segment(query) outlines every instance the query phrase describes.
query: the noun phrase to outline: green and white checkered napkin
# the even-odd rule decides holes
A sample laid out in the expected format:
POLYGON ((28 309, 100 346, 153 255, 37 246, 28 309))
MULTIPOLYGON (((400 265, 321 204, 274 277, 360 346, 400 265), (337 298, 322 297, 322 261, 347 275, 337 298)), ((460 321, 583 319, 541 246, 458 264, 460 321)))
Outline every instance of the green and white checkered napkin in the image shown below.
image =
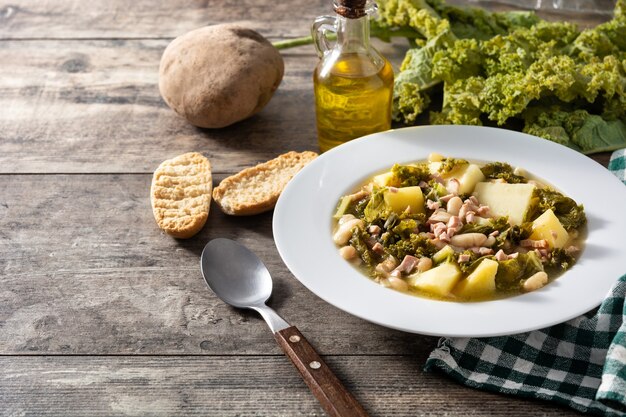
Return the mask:
POLYGON ((567 405, 580 411, 601 415, 626 415, 626 330, 624 297, 626 293, 626 275, 621 278, 598 310, 553 327, 506 337, 478 338, 456 338, 442 339, 427 361, 425 369, 440 368, 450 376, 468 386, 503 393, 554 401, 567 405))
MULTIPOLYGON (((555 401, 586 413, 610 416, 626 416, 626 274, 617 282, 599 308, 585 315, 553 327, 505 337, 480 338, 454 338, 442 339, 425 364, 425 370, 440 369, 456 380, 470 387, 526 397, 555 401)), ((626 149, 613 153, 609 167, 625 184, 626 149)))
POLYGON ((626 149, 622 149, 614 152, 611 157, 608 168, 612 172, 623 182, 626 184, 626 149))

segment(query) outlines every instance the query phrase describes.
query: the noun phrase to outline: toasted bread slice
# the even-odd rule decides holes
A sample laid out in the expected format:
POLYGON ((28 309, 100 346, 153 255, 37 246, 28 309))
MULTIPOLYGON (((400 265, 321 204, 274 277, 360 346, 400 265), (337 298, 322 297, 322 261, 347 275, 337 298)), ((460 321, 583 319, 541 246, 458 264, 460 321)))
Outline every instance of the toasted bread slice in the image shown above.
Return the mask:
POLYGON ((154 173, 151 186, 151 201, 154 217, 160 228, 172 236, 178 238, 190 238, 201 230, 207 220, 210 208, 212 185, 212 176, 210 162, 202 155, 195 152, 190 152, 162 162, 154 173))
POLYGON ((275 205, 281 193, 291 178, 318 155, 313 152, 307 151, 300 153, 292 151, 279 156, 274 159, 251 168, 245 169, 237 174, 224 179, 213 191, 213 198, 224 213, 237 216, 251 215, 271 210, 275 205))

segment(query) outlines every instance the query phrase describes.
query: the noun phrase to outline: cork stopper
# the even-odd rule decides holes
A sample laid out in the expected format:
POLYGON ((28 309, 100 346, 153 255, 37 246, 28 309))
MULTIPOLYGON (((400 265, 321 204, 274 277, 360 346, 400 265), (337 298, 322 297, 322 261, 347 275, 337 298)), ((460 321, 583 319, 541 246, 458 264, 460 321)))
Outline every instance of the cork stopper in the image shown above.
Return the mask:
POLYGON ((366 0, 334 0, 334 9, 336 13, 346 18, 353 19, 360 18, 366 15, 366 0))

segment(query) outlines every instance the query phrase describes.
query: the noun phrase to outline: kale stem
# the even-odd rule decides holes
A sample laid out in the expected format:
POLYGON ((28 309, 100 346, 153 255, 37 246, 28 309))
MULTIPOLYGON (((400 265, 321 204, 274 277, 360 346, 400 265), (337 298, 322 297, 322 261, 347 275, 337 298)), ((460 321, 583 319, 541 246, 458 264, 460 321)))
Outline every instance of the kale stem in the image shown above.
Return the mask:
MULTIPOLYGON (((405 37, 410 41, 417 38, 423 38, 419 33, 412 29, 408 28, 402 28, 394 30, 383 29, 373 26, 371 30, 371 36, 378 38, 386 42, 389 42, 390 38, 397 37, 405 37)), ((275 48, 279 50, 291 48, 300 46, 313 44, 313 40, 312 36, 307 36, 277 41, 272 43, 275 48)), ((330 40, 334 40, 335 36, 329 33, 328 38, 330 40)))
POLYGON ((273 46, 279 50, 284 49, 305 45, 313 44, 313 39, 310 35, 305 37, 301 37, 273 42, 273 46))

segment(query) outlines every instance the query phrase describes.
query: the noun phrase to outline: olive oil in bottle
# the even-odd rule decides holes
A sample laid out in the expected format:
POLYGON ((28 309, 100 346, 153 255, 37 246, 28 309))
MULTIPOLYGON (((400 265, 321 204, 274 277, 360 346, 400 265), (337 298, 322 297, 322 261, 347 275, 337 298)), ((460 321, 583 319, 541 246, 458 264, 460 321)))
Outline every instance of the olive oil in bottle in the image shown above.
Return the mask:
POLYGON ((314 73, 314 85, 318 138, 320 149, 323 152, 352 139, 372 133, 388 130, 391 126, 391 105, 393 89, 393 71, 389 62, 369 44, 369 13, 376 7, 362 0, 335 0, 336 17, 324 16, 317 19, 312 30, 316 47, 321 59, 314 73), (337 40, 333 48, 328 47, 325 31, 337 32, 337 40))

